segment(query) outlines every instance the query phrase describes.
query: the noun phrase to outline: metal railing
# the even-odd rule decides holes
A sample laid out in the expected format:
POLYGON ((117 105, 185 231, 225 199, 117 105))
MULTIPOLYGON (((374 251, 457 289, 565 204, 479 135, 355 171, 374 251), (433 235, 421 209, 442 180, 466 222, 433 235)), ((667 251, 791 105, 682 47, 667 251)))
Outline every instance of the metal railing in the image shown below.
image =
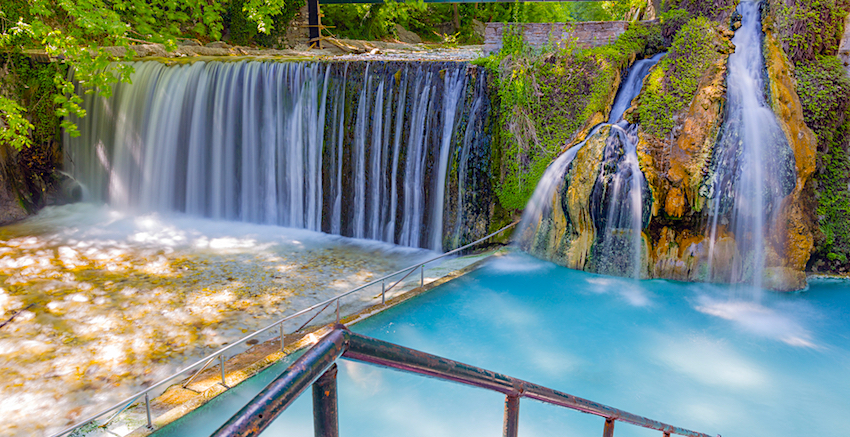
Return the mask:
POLYGON ((518 432, 519 402, 522 397, 603 417, 605 421, 602 437, 613 437, 614 423, 618 421, 660 431, 667 437, 674 434, 692 437, 710 437, 706 434, 677 427, 508 376, 351 332, 344 325, 338 325, 325 336, 216 431, 213 437, 246 437, 258 435, 312 384, 313 390, 314 433, 316 437, 338 437, 336 382, 336 361, 342 357, 353 360, 450 381, 499 392, 506 395, 503 433, 505 437, 516 437, 518 432))
POLYGON ((150 403, 150 393, 169 383, 178 377, 200 366, 181 387, 185 388, 214 361, 218 358, 221 370, 221 385, 227 388, 225 377, 225 353, 250 340, 274 329, 279 327, 280 343, 281 352, 284 352, 284 323, 319 309, 310 319, 292 333, 297 333, 332 304, 336 303, 336 323, 340 322, 340 303, 341 299, 378 283, 382 283, 381 300, 382 305, 386 303, 386 294, 419 268, 420 272, 420 286, 424 286, 424 269, 426 264, 453 255, 483 242, 517 225, 519 222, 514 222, 476 241, 416 264, 389 274, 287 316, 268 325, 216 351, 211 353, 151 386, 77 423, 66 428, 50 437, 60 437, 86 425, 111 412, 115 412, 111 417, 98 426, 105 427, 127 409, 136 403, 140 398, 144 397, 147 423, 148 428, 153 428, 150 403), (402 274, 406 274, 387 289, 386 285, 388 280, 402 274))

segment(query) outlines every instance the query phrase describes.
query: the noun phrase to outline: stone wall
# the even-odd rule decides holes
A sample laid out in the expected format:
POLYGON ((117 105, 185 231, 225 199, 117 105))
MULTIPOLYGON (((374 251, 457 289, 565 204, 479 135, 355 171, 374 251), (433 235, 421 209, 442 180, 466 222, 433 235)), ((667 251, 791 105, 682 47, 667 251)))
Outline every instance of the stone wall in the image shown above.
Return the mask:
MULTIPOLYGON (((541 47, 550 43, 562 46, 574 40, 578 46, 584 48, 596 47, 608 44, 616 40, 616 38, 627 30, 629 23, 625 21, 609 21, 605 22, 544 23, 522 23, 525 42, 534 47, 541 47)), ((485 42, 484 47, 485 53, 490 53, 501 48, 503 31, 505 27, 512 23, 487 23, 484 38, 485 42)))

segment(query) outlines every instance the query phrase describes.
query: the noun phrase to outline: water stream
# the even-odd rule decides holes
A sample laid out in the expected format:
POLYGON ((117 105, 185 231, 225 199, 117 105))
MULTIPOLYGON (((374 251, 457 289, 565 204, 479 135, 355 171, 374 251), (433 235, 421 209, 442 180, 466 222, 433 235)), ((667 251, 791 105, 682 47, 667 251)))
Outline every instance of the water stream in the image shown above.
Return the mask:
POLYGON ((760 1, 742 1, 737 9, 742 17, 742 25, 736 32, 732 41, 736 51, 728 58, 727 111, 720 140, 715 149, 711 165, 712 173, 703 188, 708 197, 709 273, 709 279, 726 282, 748 282, 756 290, 761 287, 767 255, 764 240, 775 231, 777 213, 783 198, 789 194, 795 185, 796 173, 793 153, 777 120, 765 97, 765 82, 766 74, 762 49, 763 36, 761 26, 760 1), (734 233, 738 252, 729 273, 715 272, 712 263, 717 240, 726 232, 734 233))

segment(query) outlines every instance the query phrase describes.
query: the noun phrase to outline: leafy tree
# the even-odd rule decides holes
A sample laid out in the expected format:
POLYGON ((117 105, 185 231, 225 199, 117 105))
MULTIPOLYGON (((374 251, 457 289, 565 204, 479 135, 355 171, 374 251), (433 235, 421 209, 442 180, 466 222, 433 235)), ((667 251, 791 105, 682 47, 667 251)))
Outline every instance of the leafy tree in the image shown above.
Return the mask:
MULTIPOLYGON (((130 44, 139 43, 163 43, 167 49, 175 49, 177 40, 183 37, 217 40, 221 38, 224 27, 224 14, 232 0, 5 0, 0 16, 0 57, 7 66, 12 56, 21 54, 30 49, 42 50, 55 61, 74 70, 74 77, 88 94, 95 92, 108 97, 111 93, 111 84, 121 81, 129 82, 133 69, 129 64, 118 64, 109 69, 111 61, 117 60, 107 46, 118 46, 126 49, 122 60, 131 60, 135 54, 130 44)), ((33 126, 10 84, 15 71, 9 71, 3 80, 4 90, 0 95, 0 142, 17 149, 29 146, 31 141, 27 133, 33 126)), ((63 117, 72 114, 82 117, 86 112, 79 106, 83 99, 74 93, 74 85, 68 79, 64 68, 58 68, 50 79, 55 91, 52 99, 56 105, 56 116, 63 117)), ((274 28, 274 18, 286 7, 285 0, 244 0, 239 2, 247 20, 255 25, 258 33, 267 34, 274 28)), ((79 134, 74 124, 64 119, 60 125, 73 136, 79 134)))

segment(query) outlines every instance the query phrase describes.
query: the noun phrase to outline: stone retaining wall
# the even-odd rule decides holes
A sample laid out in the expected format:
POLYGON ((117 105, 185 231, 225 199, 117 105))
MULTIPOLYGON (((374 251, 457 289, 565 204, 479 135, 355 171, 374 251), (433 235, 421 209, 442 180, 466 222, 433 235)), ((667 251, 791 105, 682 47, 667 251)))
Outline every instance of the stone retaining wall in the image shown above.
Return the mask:
MULTIPOLYGON (((534 47, 541 47, 549 43, 563 46, 573 41, 580 47, 585 48, 597 47, 608 44, 616 40, 616 38, 627 30, 629 23, 625 21, 609 21, 605 22, 544 23, 528 23, 522 24, 523 28, 524 41, 534 47)), ((501 48, 504 28, 512 23, 487 23, 485 31, 485 40, 484 49, 485 53, 490 53, 501 48)))

